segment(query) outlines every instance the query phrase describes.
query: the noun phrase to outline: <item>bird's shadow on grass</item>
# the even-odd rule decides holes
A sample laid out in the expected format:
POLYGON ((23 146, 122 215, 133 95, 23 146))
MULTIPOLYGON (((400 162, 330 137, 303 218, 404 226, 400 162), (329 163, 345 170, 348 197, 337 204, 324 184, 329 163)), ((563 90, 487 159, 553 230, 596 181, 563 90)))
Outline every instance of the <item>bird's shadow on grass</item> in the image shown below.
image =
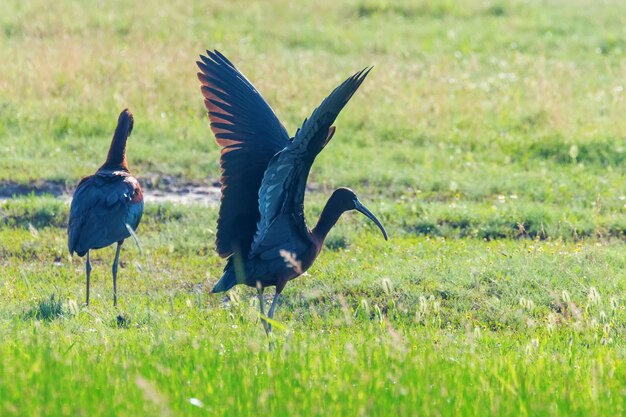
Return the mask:
POLYGON ((150 327, 158 323, 159 321, 159 316, 147 311, 133 310, 129 312, 115 309, 116 314, 111 316, 109 312, 107 315, 107 319, 103 319, 104 323, 107 327, 121 329, 138 329, 150 327))
POLYGON ((115 318, 114 326, 118 327, 119 328, 124 328, 124 329, 128 328, 131 324, 131 319, 129 315, 125 313, 119 313, 115 318))

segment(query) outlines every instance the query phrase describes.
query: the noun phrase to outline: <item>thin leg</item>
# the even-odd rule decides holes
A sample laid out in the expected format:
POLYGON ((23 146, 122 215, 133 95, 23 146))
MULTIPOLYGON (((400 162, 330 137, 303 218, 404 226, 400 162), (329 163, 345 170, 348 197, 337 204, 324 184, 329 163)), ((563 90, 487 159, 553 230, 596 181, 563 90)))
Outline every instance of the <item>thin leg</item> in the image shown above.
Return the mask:
POLYGON ((265 314, 264 307, 265 302, 263 296, 264 288, 259 285, 257 288, 259 303, 260 307, 261 319, 264 329, 268 335, 271 331, 271 328, 264 318, 265 314))
MULTIPOLYGON (((268 313, 268 317, 273 320, 275 310, 281 295, 281 293, 277 292, 276 292, 271 305, 270 309, 268 313)), ((272 329, 271 323, 268 323, 270 331, 271 333, 272 329)))
POLYGON ((122 242, 118 242, 117 244, 116 253, 114 261, 112 268, 113 282, 114 307, 117 307, 117 278, 118 266, 119 256, 121 248, 122 242))
POLYGON ((87 251, 86 262, 85 266, 86 272, 86 306, 89 306, 90 290, 90 273, 92 269, 92 267, 90 261, 90 253, 91 252, 87 251))

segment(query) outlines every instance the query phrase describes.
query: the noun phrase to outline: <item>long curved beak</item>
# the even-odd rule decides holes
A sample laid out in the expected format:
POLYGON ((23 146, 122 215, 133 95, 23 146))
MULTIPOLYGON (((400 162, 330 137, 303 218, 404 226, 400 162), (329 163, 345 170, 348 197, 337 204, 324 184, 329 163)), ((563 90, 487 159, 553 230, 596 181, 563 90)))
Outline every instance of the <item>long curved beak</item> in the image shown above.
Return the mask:
POLYGON ((382 233, 386 241, 387 239, 388 241, 388 236, 386 231, 381 223, 370 210, 365 207, 359 200, 355 200, 355 209, 360 212, 362 213, 371 220, 378 226, 382 233))

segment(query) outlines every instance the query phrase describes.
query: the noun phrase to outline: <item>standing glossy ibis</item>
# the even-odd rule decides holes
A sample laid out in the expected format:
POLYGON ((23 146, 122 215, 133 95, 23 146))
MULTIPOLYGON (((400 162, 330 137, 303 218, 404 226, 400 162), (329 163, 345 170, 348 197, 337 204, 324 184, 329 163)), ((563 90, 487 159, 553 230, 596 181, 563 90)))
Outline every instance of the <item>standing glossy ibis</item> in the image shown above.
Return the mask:
MULTIPOLYGON (((378 226, 387 240, 387 235, 381 223, 360 201, 351 189, 339 188, 330 197, 315 227, 311 231, 306 225, 303 206, 307 177, 315 158, 328 143, 336 131, 332 123, 364 80, 371 68, 360 71, 340 84, 319 106, 291 138, 270 107, 256 89, 234 65, 218 51, 207 51, 207 56, 200 56, 198 77, 202 85, 201 89, 217 143, 221 147, 222 193, 217 232, 217 251, 221 257, 228 258, 223 275, 211 292, 217 293, 226 291, 240 283, 258 288, 262 318, 264 314, 263 291, 265 287, 276 286, 276 292, 267 317, 272 318, 281 293, 288 281, 300 275, 310 267, 321 251, 325 237, 343 213, 350 210, 360 211, 378 226)), ((266 332, 271 332, 271 324, 263 320, 266 332)))
POLYGON ((82 179, 77 186, 71 204, 68 232, 68 247, 71 255, 75 252, 81 257, 86 254, 86 304, 89 305, 90 276, 91 269, 90 249, 99 249, 117 243, 115 258, 112 266, 114 306, 117 306, 117 274, 120 249, 125 239, 131 236, 131 229, 136 231, 142 216, 144 203, 140 183, 130 173, 126 158, 126 142, 132 131, 134 121, 131 113, 126 109, 121 112, 106 161, 95 174, 82 179))

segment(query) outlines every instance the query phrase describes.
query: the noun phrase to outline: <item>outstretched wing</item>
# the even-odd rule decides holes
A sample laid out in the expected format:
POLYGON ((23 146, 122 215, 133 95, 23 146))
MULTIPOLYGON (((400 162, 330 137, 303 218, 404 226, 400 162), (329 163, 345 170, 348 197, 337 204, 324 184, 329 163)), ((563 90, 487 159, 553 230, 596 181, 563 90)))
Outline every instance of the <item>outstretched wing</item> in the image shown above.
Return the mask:
POLYGON ((370 71, 371 67, 359 72, 346 80, 329 95, 303 124, 287 147, 273 158, 268 166, 259 191, 259 208, 261 215, 252 245, 251 254, 267 253, 269 247, 275 242, 288 239, 287 233, 294 233, 284 225, 289 223, 305 239, 307 230, 304 218, 303 206, 307 177, 315 158, 332 138, 335 130, 332 125, 340 112, 354 94, 370 71), (287 222, 283 216, 291 217, 287 222))
POLYGON ((268 104, 249 81, 235 67, 228 59, 218 52, 207 51, 207 56, 200 56, 201 60, 196 63, 202 72, 198 73, 205 104, 209 114, 211 128, 215 135, 218 145, 222 147, 220 162, 221 172, 222 193, 217 232, 217 251, 221 257, 227 257, 237 251, 247 255, 251 244, 259 217, 258 198, 260 185, 269 162, 274 155, 286 147, 289 142, 289 136, 268 104))

